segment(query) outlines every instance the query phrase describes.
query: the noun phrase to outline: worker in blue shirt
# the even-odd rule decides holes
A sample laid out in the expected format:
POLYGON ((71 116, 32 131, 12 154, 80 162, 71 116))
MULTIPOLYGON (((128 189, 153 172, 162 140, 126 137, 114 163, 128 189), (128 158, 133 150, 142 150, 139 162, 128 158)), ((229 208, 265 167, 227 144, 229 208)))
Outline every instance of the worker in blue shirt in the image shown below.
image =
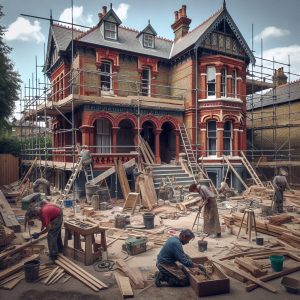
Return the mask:
POLYGON ((156 265, 159 271, 156 274, 155 279, 155 283, 157 287, 161 287, 164 281, 168 286, 189 286, 189 280, 187 275, 182 268, 181 268, 175 263, 178 262, 187 267, 199 267, 199 265, 192 262, 192 260, 184 253, 183 249, 183 245, 188 244, 191 240, 195 238, 194 234, 190 229, 182 230, 178 237, 174 236, 168 239, 165 244, 162 248, 157 257, 157 263, 156 265))

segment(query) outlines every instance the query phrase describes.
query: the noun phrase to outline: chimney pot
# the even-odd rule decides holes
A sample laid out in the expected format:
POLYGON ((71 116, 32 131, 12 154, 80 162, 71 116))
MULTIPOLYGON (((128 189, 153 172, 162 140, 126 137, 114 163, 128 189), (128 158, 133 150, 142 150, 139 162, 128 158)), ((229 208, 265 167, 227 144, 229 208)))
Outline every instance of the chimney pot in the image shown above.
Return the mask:
POLYGON ((107 12, 107 6, 102 6, 102 11, 103 17, 107 12))
POLYGON ((178 21, 178 11, 176 11, 174 12, 175 18, 175 22, 178 21))
POLYGON ((103 17, 103 14, 102 13, 98 13, 98 17, 100 22, 103 17))
POLYGON ((182 16, 182 9, 179 9, 179 20, 182 16))
POLYGON ((182 5, 182 17, 186 17, 186 5, 182 5))

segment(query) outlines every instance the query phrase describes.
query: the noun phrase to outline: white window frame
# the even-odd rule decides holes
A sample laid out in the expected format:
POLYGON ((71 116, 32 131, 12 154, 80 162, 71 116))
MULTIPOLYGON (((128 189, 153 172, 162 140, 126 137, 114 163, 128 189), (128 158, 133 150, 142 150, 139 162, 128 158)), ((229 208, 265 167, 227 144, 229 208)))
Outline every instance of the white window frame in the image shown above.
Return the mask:
POLYGON ((211 66, 207 67, 207 98, 216 98, 216 68, 214 66, 211 66), (210 92, 209 87, 214 87, 212 93, 210 92), (212 82, 209 82, 210 81, 212 82))
POLYGON ((151 70, 152 69, 144 67, 146 68, 142 68, 141 90, 142 97, 143 96, 151 96, 151 70), (144 77, 145 72, 149 73, 148 74, 148 78, 144 77))
POLYGON ((144 47, 150 48, 154 48, 154 36, 150 34, 145 34, 147 33, 143 34, 143 43, 144 47))
POLYGON ((228 121, 228 120, 224 122, 223 140, 223 148, 224 146, 223 153, 225 155, 230 156, 232 155, 232 151, 233 131, 233 125, 232 121, 228 121), (227 148, 225 151, 225 141, 226 141, 229 140, 229 151, 227 148), (225 128, 226 124, 230 124, 230 130, 226 130, 225 128), (227 151, 229 152, 224 152, 227 151))
POLYGON ((207 121, 207 156, 212 157, 216 157, 217 155, 217 122, 214 120, 211 120, 207 121), (215 141, 215 147, 214 149, 210 149, 210 139, 214 139, 215 141), (215 130, 209 130, 209 123, 215 123, 215 130), (215 136, 211 136, 211 134, 209 134, 213 132, 215 132, 215 136))
POLYGON ((113 84, 112 77, 112 63, 109 61, 105 61, 107 60, 103 61, 102 61, 100 69, 100 75, 101 93, 112 93, 113 90, 112 89, 113 84))
POLYGON ((112 142, 111 133, 111 124, 109 120, 105 118, 101 118, 96 120, 96 146, 100 146, 96 148, 96 152, 99 153, 111 153, 111 140, 112 142))
POLYGON ((232 96, 233 98, 237 98, 237 70, 233 70, 232 73, 232 96))
POLYGON ((220 93, 221 97, 226 97, 227 95, 227 70, 225 67, 221 69, 221 82, 220 89, 221 89, 220 93))
POLYGON ((105 39, 117 40, 117 25, 116 23, 106 22, 108 21, 104 22, 104 35, 105 39))

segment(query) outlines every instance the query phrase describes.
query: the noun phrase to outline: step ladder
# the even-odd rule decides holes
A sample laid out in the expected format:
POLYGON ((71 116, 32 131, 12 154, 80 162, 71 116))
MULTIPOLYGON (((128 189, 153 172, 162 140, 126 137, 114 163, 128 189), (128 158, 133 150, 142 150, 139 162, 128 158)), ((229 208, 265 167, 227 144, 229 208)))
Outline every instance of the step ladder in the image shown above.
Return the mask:
POLYGON ((201 168, 196 159, 194 155, 194 152, 192 148, 185 124, 184 123, 180 125, 179 124, 179 129, 182 141, 187 158, 189 168, 193 177, 195 182, 196 182, 195 175, 199 173, 203 173, 204 178, 209 180, 209 184, 212 191, 218 196, 218 192, 216 188, 213 183, 208 176, 205 170, 201 168))
POLYGON ((241 160, 243 164, 251 176, 254 181, 256 185, 263 187, 265 187, 264 186, 262 182, 258 176, 256 172, 249 161, 248 160, 243 152, 244 151, 240 151, 241 155, 241 160))
POLYGON ((73 172, 72 173, 68 180, 68 181, 64 189, 62 194, 62 198, 59 200, 65 200, 65 199, 69 193, 73 185, 73 184, 77 177, 82 167, 82 157, 79 157, 77 162, 74 166, 73 172))

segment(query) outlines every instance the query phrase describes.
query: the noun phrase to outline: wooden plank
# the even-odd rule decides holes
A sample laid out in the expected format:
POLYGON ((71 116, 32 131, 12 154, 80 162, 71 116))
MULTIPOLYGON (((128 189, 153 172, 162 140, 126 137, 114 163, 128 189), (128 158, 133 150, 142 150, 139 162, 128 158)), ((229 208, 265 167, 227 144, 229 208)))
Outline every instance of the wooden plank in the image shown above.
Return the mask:
POLYGON ((32 171, 32 170, 34 167, 36 163, 38 158, 36 156, 32 163, 29 169, 26 173, 21 182, 20 186, 21 186, 26 182, 32 171))
POLYGON ((148 142, 144 139, 143 140, 144 144, 148 151, 152 159, 153 163, 155 162, 155 155, 152 150, 148 142))
MULTIPOLYGON (((91 179, 91 184, 97 184, 101 182, 105 179, 110 176, 116 172, 115 166, 113 166, 96 177, 92 180, 91 179)), ((123 165, 125 169, 132 167, 135 165, 135 158, 132 158, 132 159, 125 163, 123 165)))
POLYGON ((69 264, 69 265, 79 269, 82 274, 86 275, 86 276, 91 278, 100 285, 104 288, 107 288, 108 286, 106 284, 95 277, 93 276, 89 273, 83 269, 78 266, 70 260, 64 256, 60 254, 59 253, 59 258, 63 260, 69 264))
POLYGON ((1 280, 15 273, 21 269, 23 268, 24 263, 25 263, 32 260, 39 258, 39 255, 37 254, 31 256, 21 260, 19 263, 4 270, 0 272, 0 280, 1 280))
POLYGON ((58 271, 47 284, 48 285, 50 285, 54 283, 62 277, 65 273, 64 269, 62 269, 58 270, 58 271))
POLYGON ((225 155, 224 158, 226 162, 230 168, 242 184, 247 190, 248 187, 241 177, 240 176, 233 166, 230 162, 228 158, 225 155))
MULTIPOLYGON (((279 272, 275 272, 271 274, 266 275, 259 278, 261 281, 266 282, 283 276, 296 272, 300 270, 300 264, 298 265, 293 267, 279 272)), ((249 283, 246 287, 246 291, 250 292, 251 291, 259 287, 259 285, 255 283, 249 283)))
POLYGON ((80 271, 74 268, 71 268, 62 261, 58 260, 57 260, 54 262, 64 269, 68 273, 83 283, 93 290, 97 292, 101 289, 100 288, 95 286, 95 283, 90 281, 87 276, 86 278, 81 275, 80 271))
POLYGON ((114 272, 114 274, 116 281, 121 293, 123 298, 127 298, 134 297, 133 291, 128 277, 127 277, 120 275, 116 272, 114 272))
POLYGON ((16 232, 20 232, 21 230, 21 226, 17 220, 13 211, 5 196, 4 195, 0 189, 0 204, 1 210, 0 208, 0 213, 4 222, 4 225, 9 228, 15 231, 16 232))
POLYGON ((10 290, 12 289, 19 283, 24 279, 24 275, 21 277, 19 277, 12 280, 1 286, 0 287, 0 288, 10 290))
POLYGON ((49 275, 44 281, 43 283, 47 284, 54 275, 59 269, 58 265, 57 267, 55 267, 49 275))
POLYGON ((253 276, 258 277, 265 275, 266 275, 267 271, 268 270, 261 270, 256 266, 254 264, 250 264, 247 260, 247 258, 235 258, 235 263, 242 267, 251 273, 253 276))
POLYGON ((122 164, 120 160, 119 161, 115 161, 115 166, 119 181, 123 195, 123 196, 125 200, 130 192, 130 189, 127 177, 125 170, 125 169, 122 164))
POLYGON ((144 207, 148 208, 150 210, 154 209, 153 208, 150 198, 149 198, 150 196, 147 189, 145 182, 145 179, 143 175, 139 175, 141 176, 138 176, 138 182, 141 194, 142 199, 142 203, 144 207))
POLYGON ((278 292, 276 288, 275 288, 271 285, 266 283, 259 279, 254 277, 246 272, 243 271, 234 267, 233 267, 222 261, 217 260, 213 260, 213 262, 230 269, 233 272, 238 274, 255 283, 262 287, 271 292, 276 293, 278 292))
POLYGON ((123 211, 127 209, 134 209, 136 205, 138 197, 139 197, 139 193, 136 193, 130 192, 127 197, 124 203, 123 207, 123 211))
POLYGON ((0 185, 7 185, 18 180, 19 180, 19 158, 14 156, 11 154, 0 154, 0 185))

